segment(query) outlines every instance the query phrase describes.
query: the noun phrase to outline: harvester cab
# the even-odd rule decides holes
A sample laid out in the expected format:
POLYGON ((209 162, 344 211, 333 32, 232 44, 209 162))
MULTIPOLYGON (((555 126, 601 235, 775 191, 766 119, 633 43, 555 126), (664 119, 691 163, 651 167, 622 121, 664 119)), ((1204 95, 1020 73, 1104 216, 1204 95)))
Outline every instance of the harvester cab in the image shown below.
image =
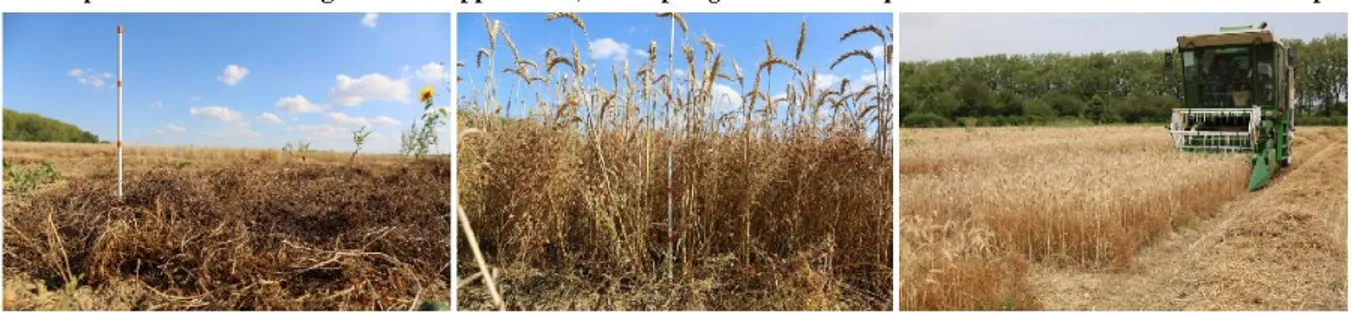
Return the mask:
MULTIPOLYGON (((1216 33, 1181 36, 1177 37, 1177 52, 1181 57, 1182 106, 1172 111, 1169 129, 1175 147, 1181 151, 1200 152, 1238 152, 1251 153, 1250 160, 1252 168, 1248 189, 1254 191, 1266 185, 1281 167, 1289 166, 1291 159, 1291 148, 1294 137, 1295 51, 1288 48, 1267 29, 1267 23, 1256 26, 1223 27, 1216 33)), ((1175 64, 1174 54, 1166 54, 1166 72, 1172 72, 1175 64)))

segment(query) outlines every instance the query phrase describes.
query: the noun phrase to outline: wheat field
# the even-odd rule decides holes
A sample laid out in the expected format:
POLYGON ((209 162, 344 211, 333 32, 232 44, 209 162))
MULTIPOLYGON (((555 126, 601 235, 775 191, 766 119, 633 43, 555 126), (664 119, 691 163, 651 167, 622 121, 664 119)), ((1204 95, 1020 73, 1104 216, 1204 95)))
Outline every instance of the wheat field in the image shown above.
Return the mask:
MULTIPOLYGON (((621 310, 782 310, 885 309, 891 302, 890 144, 886 144, 890 80, 858 81, 867 87, 851 88, 848 82, 816 89, 816 69, 798 67, 806 36, 841 37, 834 62, 869 62, 886 69, 886 56, 872 54, 865 46, 890 42, 890 26, 852 25, 831 33, 809 33, 806 22, 797 30, 798 46, 788 48, 713 41, 717 34, 696 36, 681 14, 631 15, 670 23, 671 39, 649 44, 645 59, 609 68, 600 67, 583 53, 591 48, 548 49, 540 59, 518 51, 508 27, 492 16, 466 15, 461 18, 483 19, 489 42, 459 68, 488 68, 487 77, 464 75, 460 82, 459 203, 476 232, 477 242, 460 235, 457 274, 471 283, 459 285, 459 307, 466 309, 497 309, 493 291, 499 291, 508 309, 621 310), (742 86, 743 105, 729 112, 714 111, 716 82, 742 86), (766 57, 755 64, 738 64, 723 54, 730 49, 753 49, 766 57), (792 80, 769 82, 770 72, 791 74, 792 80), (508 114, 511 106, 528 108, 526 116, 508 114), (485 264, 472 261, 475 247, 482 250, 485 264), (691 74, 682 78, 671 74, 673 66, 691 74)), ((557 13, 537 17, 588 36, 585 15, 557 13)))
MULTIPOLYGON (((123 149, 124 165, 125 170, 152 168, 156 166, 183 163, 196 167, 226 165, 243 162, 259 164, 280 164, 290 162, 300 162, 335 165, 339 164, 350 165, 351 153, 332 151, 287 152, 279 149, 247 148, 222 148, 191 146, 169 146, 125 145, 123 149)), ((108 161, 115 161, 117 149, 113 144, 35 142, 4 141, 4 159, 19 166, 45 160, 54 163, 64 173, 78 175, 98 170, 107 170, 108 161)), ((388 165, 406 161, 406 157, 396 155, 360 154, 355 157, 357 165, 388 165)))
POLYGON ((1156 125, 1065 128, 1007 128, 903 130, 900 158, 901 307, 906 310, 957 309, 1035 309, 1042 308, 1024 279, 1030 263, 1109 271, 1128 268, 1137 249, 1178 225, 1211 215, 1232 198, 1244 192, 1249 167, 1243 155, 1202 155, 1175 152, 1167 134, 1156 125))

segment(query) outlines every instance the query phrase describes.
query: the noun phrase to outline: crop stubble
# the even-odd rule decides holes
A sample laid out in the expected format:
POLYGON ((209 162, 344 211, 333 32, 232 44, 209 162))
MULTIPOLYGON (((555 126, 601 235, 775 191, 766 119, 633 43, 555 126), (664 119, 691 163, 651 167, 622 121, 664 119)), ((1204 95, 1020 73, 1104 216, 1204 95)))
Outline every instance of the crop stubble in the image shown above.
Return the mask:
MULTIPOLYGON (((112 194, 116 177, 101 169, 57 187, 22 196, 7 195, 5 206, 5 269, 8 277, 18 273, 54 287, 81 275, 80 283, 105 299, 77 301, 77 309, 271 309, 275 310, 378 309, 408 309, 417 301, 445 298, 449 291, 449 161, 428 159, 385 166, 355 166, 290 163, 237 162, 200 169, 184 169, 166 164, 128 173, 124 203, 117 203, 112 194)), ((6 309, 55 309, 40 297, 18 302, 6 296, 6 309)), ((33 289, 7 289, 7 295, 33 289)))

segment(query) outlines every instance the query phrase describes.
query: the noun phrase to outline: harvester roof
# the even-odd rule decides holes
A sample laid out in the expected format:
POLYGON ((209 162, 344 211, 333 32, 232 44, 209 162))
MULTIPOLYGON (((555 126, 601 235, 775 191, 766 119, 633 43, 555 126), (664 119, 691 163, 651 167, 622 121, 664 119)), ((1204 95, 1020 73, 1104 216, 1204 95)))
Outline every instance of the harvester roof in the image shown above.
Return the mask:
POLYGON ((1177 37, 1178 48, 1190 48, 1215 46, 1276 43, 1281 45, 1281 42, 1275 38, 1269 30, 1265 28, 1254 28, 1250 27, 1236 30, 1228 30, 1223 28, 1221 32, 1204 34, 1186 35, 1177 37))

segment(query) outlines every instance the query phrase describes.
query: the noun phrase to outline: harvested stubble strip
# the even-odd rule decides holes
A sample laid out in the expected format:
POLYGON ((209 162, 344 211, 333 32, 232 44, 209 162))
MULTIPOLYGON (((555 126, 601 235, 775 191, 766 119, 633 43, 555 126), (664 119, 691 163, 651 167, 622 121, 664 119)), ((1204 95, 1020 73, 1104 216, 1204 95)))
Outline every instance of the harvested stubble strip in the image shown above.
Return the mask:
POLYGON ((206 309, 223 310, 254 309, 285 310, 384 309, 409 309, 416 297, 423 300, 444 298, 449 290, 449 161, 425 160, 386 167, 366 168, 308 165, 255 167, 242 164, 226 168, 194 171, 163 168, 129 176, 125 204, 116 204, 110 191, 116 178, 104 172, 71 182, 68 189, 49 191, 18 208, 7 202, 5 209, 6 272, 21 272, 60 285, 63 269, 84 277, 81 284, 96 288, 122 282, 153 289, 132 308, 206 309))

